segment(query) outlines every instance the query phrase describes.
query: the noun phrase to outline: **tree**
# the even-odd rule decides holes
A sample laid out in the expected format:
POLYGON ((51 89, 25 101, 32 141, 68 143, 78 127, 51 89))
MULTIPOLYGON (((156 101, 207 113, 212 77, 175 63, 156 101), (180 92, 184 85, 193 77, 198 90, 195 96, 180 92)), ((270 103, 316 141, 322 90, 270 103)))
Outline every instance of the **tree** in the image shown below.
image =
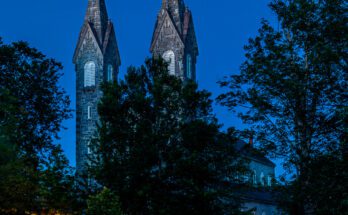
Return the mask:
POLYGON ((37 188, 36 184, 32 182, 32 179, 36 177, 30 166, 25 163, 25 159, 21 156, 17 146, 14 144, 13 140, 16 136, 16 134, 12 132, 15 126, 16 122, 14 115, 18 110, 16 106, 17 102, 15 98, 10 95, 9 91, 3 88, 0 88, 0 194, 0 210, 1 214, 5 214, 24 213, 25 210, 33 205, 37 188))
POLYGON ((0 139, 0 170, 1 174, 0 179, 0 213, 12 213, 22 214, 36 211, 41 212, 43 208, 64 209, 72 201, 66 197, 72 192, 71 186, 72 182, 71 173, 66 160, 59 146, 55 145, 53 141, 62 127, 61 122, 70 116, 69 103, 69 98, 65 95, 65 91, 58 86, 58 81, 61 76, 61 64, 52 59, 48 59, 42 53, 23 42, 17 42, 5 46, 0 39, 0 139))
POLYGON ((122 215, 118 197, 108 189, 104 188, 101 192, 94 196, 92 196, 88 199, 87 204, 88 204, 87 215, 97 215, 95 214, 102 215, 122 215))
POLYGON ((27 43, 23 42, 16 42, 9 45, 3 44, 0 38, 0 87, 8 91, 12 97, 16 99, 16 106, 18 111, 14 112, 14 116, 17 120, 13 133, 17 133, 16 143, 20 149, 26 153, 27 157, 31 157, 32 161, 38 166, 38 154, 51 147, 53 143, 53 138, 58 138, 57 134, 62 129, 61 122, 70 117, 70 111, 69 107, 70 101, 64 90, 58 86, 59 79, 62 75, 61 71, 62 65, 53 59, 50 59, 34 48, 29 47, 27 43))
POLYGON ((41 164, 39 170, 39 195, 38 193, 40 209, 47 211, 65 213, 67 214, 72 212, 77 209, 79 209, 75 207, 78 205, 76 193, 78 191, 75 186, 74 173, 73 169, 69 165, 69 163, 67 159, 64 155, 60 145, 57 145, 50 153, 48 159, 41 164))
POLYGON ((239 214, 240 199, 236 197, 235 176, 245 170, 242 160, 234 149, 234 137, 219 132, 220 126, 212 112, 210 93, 197 90, 197 84, 191 81, 186 83, 168 73, 167 64, 162 60, 149 59, 141 68, 129 68, 125 80, 105 85, 103 89, 104 94, 98 109, 100 120, 97 137, 93 144, 92 172, 98 184, 109 188, 120 197, 120 201, 123 211, 128 214, 239 214))
POLYGON ((8 142, 8 138, 1 132, 0 143, 0 206, 0 214, 13 214, 14 212, 23 212, 27 208, 32 205, 36 188, 35 184, 31 182, 30 177, 27 176, 33 176, 31 169, 26 166, 24 161, 18 157, 16 148, 8 142), (11 210, 16 209, 15 211, 11 210))
MULTIPOLYGON (((342 0, 325 0, 321 1, 311 0, 272 0, 270 7, 278 17, 280 25, 278 30, 273 28, 267 21, 263 21, 257 37, 249 40, 249 44, 245 47, 246 53, 246 61, 241 67, 241 74, 233 75, 220 82, 221 87, 228 88, 228 92, 221 95, 218 99, 220 103, 239 113, 240 117, 251 126, 251 130, 255 131, 255 136, 264 151, 273 156, 284 159, 285 167, 289 170, 295 170, 294 180, 298 185, 292 192, 292 198, 295 214, 303 214, 316 208, 320 209, 322 205, 317 202, 314 196, 308 195, 308 184, 317 180, 315 177, 317 172, 313 167, 313 163, 321 156, 332 156, 337 157, 341 150, 340 137, 346 128, 342 119, 338 113, 348 105, 347 94, 347 31, 346 1, 342 0)), ((320 187, 324 192, 326 187, 320 187)))

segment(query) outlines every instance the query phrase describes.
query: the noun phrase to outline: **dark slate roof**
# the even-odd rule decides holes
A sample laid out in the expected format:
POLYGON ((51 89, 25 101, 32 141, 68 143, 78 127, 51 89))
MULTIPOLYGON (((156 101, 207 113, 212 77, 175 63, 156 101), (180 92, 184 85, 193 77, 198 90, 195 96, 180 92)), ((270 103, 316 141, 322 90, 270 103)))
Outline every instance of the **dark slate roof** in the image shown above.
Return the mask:
POLYGON ((267 158, 262 154, 256 150, 253 146, 241 140, 238 140, 235 147, 236 147, 236 149, 242 153, 247 157, 250 159, 261 163, 274 168, 276 166, 272 161, 267 158))
POLYGON ((251 190, 242 192, 242 194, 241 194, 244 199, 249 202, 258 202, 266 204, 272 204, 272 205, 276 204, 276 199, 275 194, 276 193, 265 190, 258 190, 254 189, 256 190, 251 190))

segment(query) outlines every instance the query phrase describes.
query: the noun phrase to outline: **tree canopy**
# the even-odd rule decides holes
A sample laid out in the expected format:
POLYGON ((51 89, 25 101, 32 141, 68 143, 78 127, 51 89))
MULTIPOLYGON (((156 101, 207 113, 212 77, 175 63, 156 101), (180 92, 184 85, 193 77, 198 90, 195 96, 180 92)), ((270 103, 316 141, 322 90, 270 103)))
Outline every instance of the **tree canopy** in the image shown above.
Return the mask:
POLYGON ((240 200, 236 194, 235 176, 246 170, 242 160, 234 149, 234 138, 230 135, 224 134, 219 131, 220 126, 212 111, 210 92, 198 90, 197 84, 191 81, 185 83, 179 78, 169 75, 167 65, 163 60, 148 59, 145 66, 138 68, 130 67, 124 80, 105 85, 103 89, 104 94, 98 109, 100 118, 100 122, 93 149, 95 155, 91 158, 93 174, 98 185, 107 187, 120 197, 121 206, 124 212, 130 214, 239 214, 240 200))
POLYGON ((60 63, 48 58, 36 49, 30 47, 26 42, 17 42, 10 44, 3 44, 0 37, 0 167, 0 213, 5 214, 22 214, 32 212, 40 212, 44 210, 67 211, 71 212, 71 206, 67 207, 73 200, 72 196, 74 184, 72 171, 59 145, 54 144, 53 140, 58 138, 58 133, 62 128, 62 121, 70 117, 69 100, 64 91, 58 84, 62 67, 60 63))
POLYGON ((91 196, 88 200, 87 206, 88 204, 88 206, 86 214, 89 215, 97 215, 95 214, 102 215, 122 215, 121 209, 119 204, 119 200, 117 196, 108 189, 104 188, 102 191, 94 196, 91 196))
MULTIPOLYGON (((342 146, 347 144, 346 139, 342 142, 340 137, 346 132, 347 126, 344 121, 341 114, 348 105, 347 66, 348 48, 347 3, 343 0, 325 0, 321 1, 311 0, 273 0, 270 4, 271 9, 277 15, 279 22, 279 28, 274 28, 268 21, 263 21, 258 35, 250 40, 245 47, 246 53, 246 60, 240 68, 240 74, 232 75, 219 83, 228 90, 218 98, 220 103, 239 113, 244 122, 250 125, 250 130, 254 130, 256 139, 264 151, 275 157, 284 159, 287 170, 296 170, 293 179, 297 181, 299 185, 292 194, 296 214, 301 214, 321 207, 323 201, 316 201, 315 195, 308 195, 309 191, 304 189, 309 183, 320 179, 314 177, 321 173, 312 167, 319 157, 332 155, 337 159, 341 159, 342 146)), ((328 180, 338 179, 342 177, 339 169, 334 170, 338 177, 331 175, 328 180)), ((346 197, 347 192, 343 192, 346 197)))
POLYGON ((29 47, 27 43, 23 42, 16 42, 8 45, 0 43, 0 87, 8 91, 12 97, 16 98, 16 106, 19 110, 13 113, 17 120, 17 124, 13 133, 18 134, 16 140, 18 146, 30 154, 34 155, 34 152, 40 152, 51 145, 53 141, 62 127, 60 122, 70 117, 70 111, 69 107, 70 101, 64 90, 57 84, 62 74, 60 71, 62 69, 62 65, 53 59, 49 59, 43 54, 34 48, 29 47))

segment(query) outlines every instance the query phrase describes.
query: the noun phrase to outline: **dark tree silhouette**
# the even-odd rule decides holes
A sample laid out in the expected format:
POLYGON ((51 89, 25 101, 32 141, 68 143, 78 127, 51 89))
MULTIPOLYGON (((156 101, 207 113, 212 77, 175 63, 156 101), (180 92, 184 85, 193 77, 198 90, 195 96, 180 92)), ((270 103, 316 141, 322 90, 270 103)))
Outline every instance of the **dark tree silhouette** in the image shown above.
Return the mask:
POLYGON ((197 90, 197 84, 193 82, 184 83, 176 77, 169 75, 166 64, 161 60, 154 60, 150 59, 140 68, 129 68, 124 80, 119 83, 108 84, 104 88, 104 95, 99 106, 100 124, 94 147, 96 156, 91 157, 95 165, 93 169, 98 184, 107 187, 119 196, 123 211, 130 214, 239 214, 240 200, 236 195, 235 175, 246 171, 241 158, 234 150, 234 139, 230 136, 218 132, 220 127, 212 111, 210 93, 197 90))
POLYGON ((29 47, 25 42, 18 42, 7 45, 2 43, 0 37, 0 146, 1 150, 0 155, 0 210, 1 214, 10 213, 21 214, 44 210, 71 211, 72 196, 74 183, 72 169, 68 166, 68 162, 59 145, 55 145, 53 141, 62 128, 61 123, 70 116, 69 100, 64 91, 58 84, 62 67, 60 63, 48 58, 36 49, 29 47))
MULTIPOLYGON (((347 84, 348 34, 347 2, 343 0, 325 0, 321 1, 311 0, 273 0, 269 6, 278 17, 280 25, 278 29, 274 29, 267 21, 263 21, 258 36, 250 40, 246 48, 246 61, 241 67, 241 74, 233 75, 220 83, 222 87, 227 88, 229 91, 217 98, 222 104, 235 111, 238 106, 244 108, 240 113, 241 118, 247 123, 251 125, 251 129, 256 132, 256 138, 263 150, 271 155, 285 159, 286 169, 295 169, 294 179, 298 186, 293 187, 294 214, 302 214, 314 211, 317 215, 324 202, 328 203, 333 201, 317 201, 316 196, 311 194, 316 192, 316 189, 323 189, 321 193, 325 193, 326 186, 309 188, 309 184, 320 178, 315 178, 320 172, 313 168, 313 162, 318 164, 317 159, 321 156, 333 156, 338 160, 342 152, 341 144, 347 144, 346 140, 342 142, 340 138, 347 128, 340 114, 348 104, 347 84)), ((334 180, 342 177, 339 169, 335 169, 335 174, 330 176, 327 180, 334 180), (336 174, 341 176, 336 178, 336 174)), ((324 198, 336 198, 328 195, 324 198)), ((347 192, 342 193, 347 199, 347 192)))

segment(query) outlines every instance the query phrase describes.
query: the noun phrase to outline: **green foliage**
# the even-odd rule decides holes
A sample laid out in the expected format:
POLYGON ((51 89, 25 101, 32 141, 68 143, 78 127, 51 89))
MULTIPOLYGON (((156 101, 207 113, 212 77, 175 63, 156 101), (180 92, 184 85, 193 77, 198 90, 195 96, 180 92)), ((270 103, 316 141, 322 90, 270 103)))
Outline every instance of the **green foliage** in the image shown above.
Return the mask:
POLYGON ((37 50, 30 47, 24 42, 18 42, 8 45, 1 44, 0 49, 0 88, 8 91, 12 97, 16 99, 16 106, 17 110, 13 113, 17 121, 15 126, 13 132, 17 134, 16 143, 20 149, 25 151, 28 156, 33 156, 33 160, 37 159, 35 154, 42 152, 53 144, 53 138, 56 137, 61 128, 61 122, 70 116, 69 104, 70 104, 69 98, 65 95, 65 91, 58 86, 59 79, 62 75, 60 71, 62 68, 61 64, 52 59, 49 59, 37 50))
POLYGON ((65 212, 71 212, 78 203, 76 197, 75 189, 74 184, 74 173, 71 167, 69 167, 69 163, 62 150, 60 146, 56 146, 50 153, 47 160, 46 160, 40 165, 39 172, 39 194, 38 194, 41 207, 50 210, 65 212))
POLYGON ((347 92, 348 86, 347 63, 348 55, 347 50, 348 20, 346 12, 347 6, 345 0, 326 0, 322 1, 302 0, 285 1, 281 0, 273 0, 270 5, 271 9, 277 14, 280 24, 279 30, 274 29, 267 21, 263 21, 257 37, 250 40, 246 48, 246 61, 241 67, 241 74, 233 75, 220 83, 222 87, 227 87, 229 91, 217 98, 222 104, 239 113, 244 122, 251 125, 251 130, 255 131, 255 135, 263 150, 273 156, 283 158, 288 170, 296 170, 294 177, 299 186, 295 187, 291 196, 296 208, 294 214, 301 214, 314 208, 329 207, 331 201, 321 201, 319 195, 310 195, 316 191, 323 193, 328 192, 332 187, 321 186, 317 187, 308 185, 308 183, 327 183, 340 173, 335 170, 332 175, 322 173, 327 176, 326 180, 309 173, 314 172, 312 164, 321 156, 338 157, 341 153, 341 138, 347 127, 340 115, 342 108, 348 107, 347 92), (237 107, 243 107, 241 112, 237 107), (309 192, 309 188, 315 189, 309 192))
POLYGON ((122 215, 121 208, 120 209, 119 199, 113 192, 106 188, 104 188, 101 192, 94 196, 91 196, 88 200, 88 208, 86 214, 89 215, 97 215, 95 214, 102 215, 122 215))
POLYGON ((1 131, 0 144, 0 194, 0 210, 1 214, 7 214, 4 212, 15 208, 22 212, 26 208, 30 208, 33 202, 37 188, 37 186, 31 181, 31 177, 35 177, 32 171, 25 163, 22 159, 18 157, 18 152, 14 146, 10 143, 8 138, 1 131))
POLYGON ((36 177, 30 165, 27 165, 25 161, 13 140, 17 137, 13 131, 16 126, 17 120, 14 116, 18 110, 17 101, 13 96, 11 96, 9 91, 3 88, 0 88, 0 194, 0 212, 3 214, 9 213, 14 208, 20 212, 25 210, 26 208, 30 208, 33 204, 33 198, 34 200, 37 189, 36 184, 30 179, 35 179, 36 177))
POLYGON ((61 122, 70 116, 69 100, 64 91, 58 85, 58 81, 61 76, 61 65, 52 59, 46 58, 42 53, 22 42, 5 45, 0 41, 0 210, 1 214, 10 213, 21 214, 38 211, 45 209, 59 211, 70 211, 73 193, 73 179, 71 169, 59 146, 53 145, 53 140, 61 129, 61 122))
POLYGON ((236 197, 235 179, 233 176, 245 170, 242 160, 234 149, 234 137, 219 132, 220 127, 212 111, 210 93, 197 90, 197 83, 191 82, 184 83, 179 79, 168 74, 167 65, 163 60, 147 60, 146 65, 139 68, 129 68, 125 80, 104 86, 104 95, 99 106, 100 125, 98 129, 98 138, 94 144, 95 155, 91 160, 94 174, 98 183, 109 188, 119 195, 123 211, 128 214, 239 214, 240 199, 236 197))

